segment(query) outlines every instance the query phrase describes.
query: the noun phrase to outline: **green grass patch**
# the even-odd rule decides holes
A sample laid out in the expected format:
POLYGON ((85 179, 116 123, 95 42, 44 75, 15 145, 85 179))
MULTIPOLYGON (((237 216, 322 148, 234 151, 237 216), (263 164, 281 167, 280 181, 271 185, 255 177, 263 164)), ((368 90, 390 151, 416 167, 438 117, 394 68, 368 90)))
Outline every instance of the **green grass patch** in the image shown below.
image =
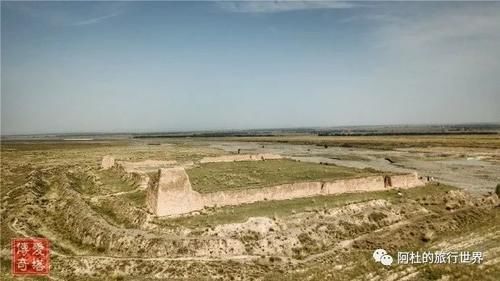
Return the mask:
POLYGON ((301 162, 290 160, 268 160, 264 161, 245 161, 235 162, 207 163, 191 169, 187 170, 191 182, 194 190, 204 193, 225 190, 243 189, 248 188, 270 186, 296 182, 319 181, 328 181, 346 178, 352 178, 376 175, 381 173, 373 170, 365 169, 358 169, 333 165, 322 165, 314 163, 301 162))

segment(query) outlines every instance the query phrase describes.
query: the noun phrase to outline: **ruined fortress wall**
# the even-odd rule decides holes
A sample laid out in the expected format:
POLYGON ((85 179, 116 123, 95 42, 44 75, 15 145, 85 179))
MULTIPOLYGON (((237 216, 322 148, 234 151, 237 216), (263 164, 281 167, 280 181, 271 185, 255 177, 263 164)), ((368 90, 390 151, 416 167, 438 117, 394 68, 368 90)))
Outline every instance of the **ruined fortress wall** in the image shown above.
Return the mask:
POLYGON ((269 160, 282 159, 283 157, 279 155, 273 154, 269 154, 265 153, 267 154, 246 154, 228 155, 213 157, 206 157, 201 159, 200 162, 201 163, 227 162, 242 161, 252 161, 269 160))
POLYGON ((107 155, 102 158, 101 167, 104 171, 105 170, 112 168, 115 164, 115 161, 113 157, 108 155, 107 155))
POLYGON ((401 175, 397 176, 397 181, 400 186, 386 186, 383 176, 373 176, 360 178, 346 179, 329 182, 305 182, 286 184, 276 186, 260 188, 255 188, 231 191, 222 191, 211 193, 201 194, 202 199, 205 206, 217 206, 234 205, 257 202, 267 200, 284 200, 298 198, 311 197, 319 195, 325 195, 345 193, 375 191, 385 190, 395 187, 401 187, 406 188, 424 184, 415 175, 411 174, 409 175, 401 175))
POLYGON ((339 180, 331 182, 325 182, 324 187, 324 194, 333 194, 359 192, 373 191, 377 191, 387 189, 391 186, 385 186, 384 181, 384 176, 371 176, 369 177, 347 179, 339 180))
POLYGON ((217 206, 234 205, 269 200, 284 200, 294 198, 308 197, 322 194, 322 182, 304 182, 302 183, 285 184, 271 187, 244 189, 245 190, 226 191, 222 191, 211 193, 201 194, 202 200, 205 206, 217 206))
POLYGON ((157 175, 154 176, 149 179, 148 186, 146 190, 146 200, 147 206, 149 211, 153 213, 158 214, 157 210, 158 208, 158 186, 159 188, 158 182, 160 173, 160 169, 157 175))
MULTIPOLYGON (((166 168, 160 169, 158 183, 153 185, 151 189, 152 195, 156 194, 156 205, 152 205, 153 212, 158 215, 174 215, 186 213, 193 211, 202 209, 204 207, 199 193, 193 191, 187 174, 183 167, 177 167, 175 168, 166 168)), ((154 204, 154 199, 149 200, 154 204)))
MULTIPOLYGON (((145 160, 137 162, 121 161, 116 161, 116 166, 121 169, 127 174, 129 179, 133 180, 139 183, 139 187, 143 189, 147 188, 149 184, 149 178, 148 173, 153 172, 157 172, 161 168, 172 166, 177 164, 177 161, 173 160, 145 160)), ((104 163, 104 157, 103 160, 104 163)))
POLYGON ((385 190, 395 188, 408 188, 425 184, 425 181, 420 180, 416 174, 411 174, 388 176, 373 176, 361 178, 346 179, 329 182, 308 182, 285 184, 276 186, 260 188, 254 188, 241 190, 223 191, 201 194, 195 191, 193 191, 187 175, 182 167, 175 168, 161 169, 159 176, 158 183, 152 182, 148 190, 148 203, 152 212, 159 216, 166 215, 175 215, 187 213, 202 209, 209 206, 217 206, 236 205, 256 202, 268 200, 283 200, 333 194, 374 191, 385 190))
POLYGON ((139 174, 140 179, 139 182, 139 187, 142 189, 147 189, 147 188, 149 185, 150 179, 148 175, 146 174, 139 174))
POLYGON ((426 180, 419 179, 418 175, 416 173, 412 174, 398 175, 391 176, 391 183, 393 187, 402 188, 410 188, 415 187, 421 185, 426 182, 424 181, 426 180))
POLYGON ((160 168, 163 168, 171 166, 177 164, 177 161, 173 160, 145 160, 143 161, 135 162, 121 161, 117 161, 117 165, 121 166, 127 173, 142 173, 156 171, 160 168))

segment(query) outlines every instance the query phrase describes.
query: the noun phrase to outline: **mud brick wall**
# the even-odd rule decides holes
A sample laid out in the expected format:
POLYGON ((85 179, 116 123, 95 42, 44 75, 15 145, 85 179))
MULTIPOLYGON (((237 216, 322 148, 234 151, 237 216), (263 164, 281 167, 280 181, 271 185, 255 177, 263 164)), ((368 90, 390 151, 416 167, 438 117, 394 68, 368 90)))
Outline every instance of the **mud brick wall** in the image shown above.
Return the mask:
POLYGON ((148 188, 147 196, 149 209, 155 214, 159 216, 183 214, 203 209, 203 207, 236 205, 267 200, 283 200, 333 194, 376 191, 398 188, 410 188, 425 184, 425 180, 419 178, 416 173, 387 176, 374 176, 359 178, 345 179, 328 182, 317 181, 286 184, 261 188, 251 188, 242 190, 224 191, 200 194, 192 189, 188 176, 182 167, 160 169, 158 179, 152 181, 148 188))
POLYGON ((204 163, 225 162, 246 161, 255 161, 268 160, 283 159, 283 157, 279 155, 273 154, 238 154, 236 155, 229 155, 213 157, 206 157, 200 160, 200 163, 204 163))

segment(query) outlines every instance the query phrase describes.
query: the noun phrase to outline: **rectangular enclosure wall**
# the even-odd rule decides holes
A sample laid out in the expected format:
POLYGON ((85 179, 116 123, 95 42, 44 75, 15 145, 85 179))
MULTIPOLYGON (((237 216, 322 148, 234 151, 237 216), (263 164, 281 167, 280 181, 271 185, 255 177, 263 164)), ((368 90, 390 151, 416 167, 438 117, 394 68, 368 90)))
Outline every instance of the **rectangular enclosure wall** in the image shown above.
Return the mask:
POLYGON ((409 188, 425 184, 427 182, 419 178, 416 173, 411 174, 387 176, 373 176, 360 178, 346 179, 327 182, 322 182, 318 181, 284 184, 276 186, 260 188, 252 188, 240 190, 226 191, 222 191, 210 193, 200 193, 193 191, 187 175, 183 168, 160 169, 158 181, 153 180, 148 189, 148 197, 147 201, 150 209, 153 213, 160 216, 169 215, 176 215, 183 214, 202 209, 205 207, 235 205, 250 203, 268 200, 283 200, 333 194, 386 190, 396 188, 409 188))

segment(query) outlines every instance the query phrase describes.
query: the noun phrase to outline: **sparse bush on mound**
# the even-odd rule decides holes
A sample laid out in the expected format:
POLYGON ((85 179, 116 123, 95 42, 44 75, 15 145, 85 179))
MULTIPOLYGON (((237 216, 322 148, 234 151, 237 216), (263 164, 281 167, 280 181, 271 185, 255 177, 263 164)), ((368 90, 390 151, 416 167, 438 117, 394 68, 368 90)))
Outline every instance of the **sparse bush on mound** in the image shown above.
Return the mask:
POLYGON ((498 184, 497 185, 495 191, 495 192, 500 198, 500 183, 498 184))

